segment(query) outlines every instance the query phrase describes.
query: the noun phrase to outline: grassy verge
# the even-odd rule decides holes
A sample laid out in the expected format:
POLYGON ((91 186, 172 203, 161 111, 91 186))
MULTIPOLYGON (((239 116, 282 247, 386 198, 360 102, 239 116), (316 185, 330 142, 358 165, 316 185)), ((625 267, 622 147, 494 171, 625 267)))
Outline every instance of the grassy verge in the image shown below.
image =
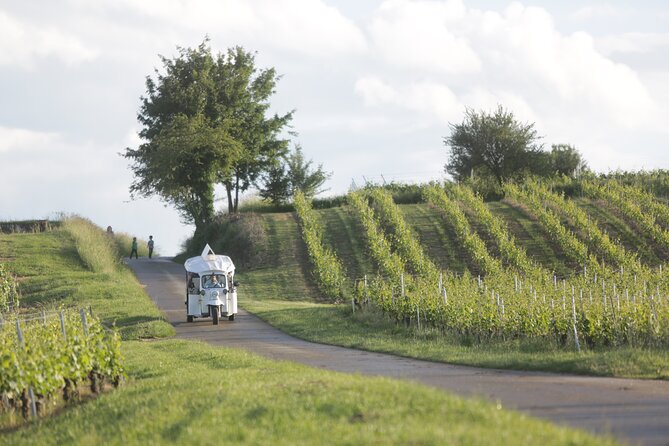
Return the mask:
POLYGON ((131 382, 120 390, 66 411, 58 417, 37 422, 31 428, 1 435, 1 445, 42 444, 101 444, 120 445, 175 444, 247 444, 251 445, 340 444, 530 444, 556 445, 571 444, 616 444, 613 440, 595 437, 582 432, 559 427, 479 401, 468 401, 416 384, 382 378, 374 378, 323 371, 291 363, 272 361, 237 350, 216 348, 194 342, 169 340, 153 342, 127 342, 125 347, 131 382))
POLYGON ((545 341, 532 339, 481 343, 449 337, 436 330, 409 328, 390 320, 379 312, 369 309, 358 311, 353 314, 350 306, 321 304, 311 302, 267 299, 244 299, 243 306, 272 325, 291 335, 310 341, 439 362, 490 368, 537 371, 602 376, 654 379, 669 379, 669 352, 661 349, 620 348, 577 352, 565 350, 545 341))
POLYGON ((244 300, 244 307, 269 323, 294 336, 311 341, 440 362, 494 368, 637 378, 669 379, 669 352, 665 350, 623 348, 577 352, 562 349, 543 341, 531 340, 519 340, 491 343, 464 342, 447 336, 435 330, 409 328, 396 324, 372 309, 359 310, 354 315, 349 305, 332 305, 295 301, 266 300, 244 300))

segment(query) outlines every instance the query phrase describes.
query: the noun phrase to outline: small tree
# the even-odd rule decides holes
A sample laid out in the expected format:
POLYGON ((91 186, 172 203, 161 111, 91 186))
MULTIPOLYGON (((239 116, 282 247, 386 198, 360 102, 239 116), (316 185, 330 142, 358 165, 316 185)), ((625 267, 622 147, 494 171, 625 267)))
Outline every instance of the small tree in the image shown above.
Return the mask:
POLYGON ((277 206, 284 204, 290 199, 290 180, 286 172, 285 164, 277 160, 261 177, 264 186, 259 188, 259 195, 266 201, 268 201, 277 206))
POLYGON ((512 113, 499 106, 495 113, 477 112, 467 108, 464 121, 460 124, 450 124, 451 135, 444 139, 445 146, 450 147, 449 160, 445 167, 446 172, 451 174, 456 180, 461 181, 472 175, 475 170, 478 174, 492 175, 500 185, 506 180, 529 173, 538 173, 544 164, 541 147, 538 143, 539 138, 533 124, 524 124, 516 121, 512 113))
POLYGON ((312 198, 319 193, 323 192, 326 190, 321 188, 323 185, 332 175, 332 173, 327 173, 323 171, 323 165, 320 163, 316 169, 311 169, 312 160, 305 161, 300 144, 296 145, 294 151, 287 156, 287 160, 288 175, 290 186, 290 196, 292 196, 299 190, 308 198, 312 198))
POLYGON ((301 191, 307 198, 311 198, 319 193, 323 192, 322 185, 331 177, 331 173, 324 172, 322 163, 315 169, 311 168, 313 161, 306 161, 300 145, 296 145, 294 151, 287 155, 282 162, 278 162, 262 176, 263 184, 259 187, 260 191, 259 193, 262 198, 276 205, 285 204, 297 191, 301 191))
POLYGON ((582 156, 575 147, 567 144, 553 144, 550 156, 551 174, 564 175, 574 178, 580 175, 580 174, 588 169, 587 163, 583 160, 582 156))

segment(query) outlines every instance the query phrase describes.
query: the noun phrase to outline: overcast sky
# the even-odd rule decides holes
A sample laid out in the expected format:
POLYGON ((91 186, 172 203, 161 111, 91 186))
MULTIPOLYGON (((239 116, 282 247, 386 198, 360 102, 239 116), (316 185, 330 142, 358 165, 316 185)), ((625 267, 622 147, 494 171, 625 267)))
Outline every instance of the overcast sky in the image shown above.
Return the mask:
POLYGON ((284 0, 0 0, 0 220, 56 218, 59 213, 83 215, 99 225, 146 238, 152 233, 162 254, 174 255, 193 228, 181 224, 176 213, 156 199, 130 200, 128 188, 133 179, 121 152, 138 144, 136 116, 145 87, 145 77, 161 66, 158 55, 176 56, 176 46, 195 47, 208 35, 215 53, 237 45, 256 52, 258 67, 274 67, 282 76, 272 103, 273 110, 282 113, 295 109, 293 128, 306 156, 333 173, 327 194, 345 193, 353 182, 360 186, 365 180, 415 182, 446 178, 442 170, 448 156, 442 139, 449 134, 449 123, 461 122, 466 107, 490 111, 500 103, 524 122, 534 122, 544 144, 565 143, 574 144, 595 171, 669 168, 669 5, 664 1, 534 1, 284 0))

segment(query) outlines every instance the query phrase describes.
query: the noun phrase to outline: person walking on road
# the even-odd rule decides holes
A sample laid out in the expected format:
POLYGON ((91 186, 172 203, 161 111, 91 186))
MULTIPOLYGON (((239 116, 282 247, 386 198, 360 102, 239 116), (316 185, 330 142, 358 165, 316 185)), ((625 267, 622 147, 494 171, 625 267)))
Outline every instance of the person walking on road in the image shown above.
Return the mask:
POLYGON ((149 240, 147 244, 148 246, 148 257, 151 258, 152 258, 152 254, 154 249, 154 242, 153 237, 151 234, 149 237, 149 240))
POLYGON ((138 257, 138 249, 137 238, 135 237, 133 237, 131 249, 130 258, 131 258, 131 260, 134 253, 136 260, 138 257))

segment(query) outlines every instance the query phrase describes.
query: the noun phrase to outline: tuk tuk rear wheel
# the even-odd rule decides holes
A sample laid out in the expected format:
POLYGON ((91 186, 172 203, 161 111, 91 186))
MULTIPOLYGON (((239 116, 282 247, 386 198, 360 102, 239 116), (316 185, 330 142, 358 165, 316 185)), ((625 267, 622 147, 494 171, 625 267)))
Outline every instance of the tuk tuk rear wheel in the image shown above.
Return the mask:
POLYGON ((230 321, 234 321, 235 316, 233 315, 235 314, 228 316, 228 320, 230 321))
POLYGON ((210 305, 210 312, 212 317, 213 325, 218 325, 219 323, 219 314, 218 309, 217 307, 212 305, 211 307, 210 305))
POLYGON ((187 322, 191 323, 191 321, 192 323, 194 319, 192 315, 187 315, 187 322))

